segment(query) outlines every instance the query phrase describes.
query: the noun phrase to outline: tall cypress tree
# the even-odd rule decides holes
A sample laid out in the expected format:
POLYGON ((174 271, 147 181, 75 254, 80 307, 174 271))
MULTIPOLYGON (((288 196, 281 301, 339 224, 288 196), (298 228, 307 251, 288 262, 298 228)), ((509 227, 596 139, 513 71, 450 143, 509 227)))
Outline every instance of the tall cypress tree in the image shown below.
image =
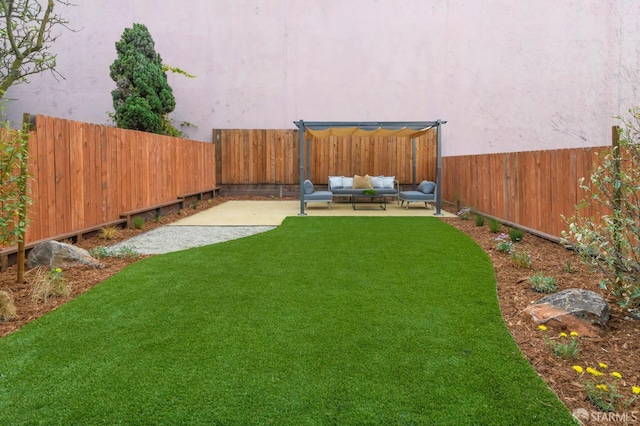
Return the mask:
POLYGON ((110 76, 116 83, 116 89, 112 91, 113 105, 115 111, 114 118, 117 126, 121 128, 144 131, 159 134, 172 134, 170 125, 165 117, 175 109, 175 99, 163 68, 161 56, 155 51, 155 44, 146 26, 135 23, 133 27, 125 29, 120 40, 115 44, 118 57, 110 67, 110 76))

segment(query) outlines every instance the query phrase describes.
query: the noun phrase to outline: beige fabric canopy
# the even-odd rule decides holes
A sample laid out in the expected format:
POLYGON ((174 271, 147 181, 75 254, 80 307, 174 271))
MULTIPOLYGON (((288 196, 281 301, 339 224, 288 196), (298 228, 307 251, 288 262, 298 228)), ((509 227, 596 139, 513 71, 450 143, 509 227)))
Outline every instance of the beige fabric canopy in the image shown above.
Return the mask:
POLYGON ((392 129, 380 127, 372 130, 366 129, 359 127, 331 127, 324 129, 314 129, 306 127, 306 131, 308 136, 312 139, 326 138, 331 136, 340 137, 356 136, 367 137, 377 136, 384 137, 390 137, 394 136, 399 137, 418 137, 428 132, 432 127, 428 127, 423 129, 414 129, 407 127, 403 127, 399 129, 392 129))

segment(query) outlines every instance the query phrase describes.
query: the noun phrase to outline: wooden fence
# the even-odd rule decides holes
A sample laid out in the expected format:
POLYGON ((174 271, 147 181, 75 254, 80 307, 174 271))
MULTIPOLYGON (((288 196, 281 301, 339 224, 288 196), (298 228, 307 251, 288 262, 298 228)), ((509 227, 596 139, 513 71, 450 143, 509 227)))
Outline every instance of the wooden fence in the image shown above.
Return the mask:
MULTIPOLYGON (((297 130, 252 130, 220 129, 213 131, 213 140, 217 151, 217 182, 221 185, 243 185, 268 184, 299 185, 299 151, 297 130)), ((361 174, 395 176, 402 183, 412 183, 412 140, 407 138, 385 137, 331 137, 311 141, 310 172, 311 181, 318 184, 326 183, 329 175, 348 175, 361 174)), ((425 179, 435 180, 437 147, 436 131, 434 130, 416 139, 416 175, 418 180, 425 179)))
MULTIPOLYGON (((609 149, 608 146, 589 148, 507 153, 448 157, 443 158, 442 188, 443 199, 454 202, 459 202, 478 211, 554 237, 559 237, 566 228, 561 216, 570 217, 575 213, 575 207, 585 197, 577 182, 583 177, 588 178, 597 161, 598 153, 609 149)), ((582 214, 597 216, 597 212, 589 206, 582 214)))
MULTIPOLYGON (((30 137, 31 194, 34 202, 30 210, 31 223, 26 238, 27 242, 45 239, 117 220, 125 212, 171 202, 183 194, 207 191, 222 185, 255 185, 264 184, 299 185, 298 130, 251 130, 221 129, 213 131, 213 144, 192 141, 37 115, 35 128, 30 137)), ((443 157, 442 176, 443 200, 458 201, 481 212, 553 236, 560 236, 565 226, 560 215, 571 216, 582 195, 577 179, 587 176, 595 163, 596 153, 609 147, 447 157, 443 157)), ((329 175, 394 175, 403 185, 412 182, 412 140, 404 138, 339 138, 331 137, 311 142, 310 175, 315 184, 323 185, 329 175)), ((416 139, 416 179, 436 179, 436 129, 416 139)))
POLYGON ((66 120, 38 115, 36 119, 35 130, 31 132, 29 144, 29 171, 32 176, 30 184, 33 203, 30 209, 29 217, 31 222, 26 235, 26 243, 97 226, 120 219, 122 213, 151 206, 175 202, 178 197, 184 194, 207 191, 216 187, 214 146, 211 144, 98 125, 66 120))

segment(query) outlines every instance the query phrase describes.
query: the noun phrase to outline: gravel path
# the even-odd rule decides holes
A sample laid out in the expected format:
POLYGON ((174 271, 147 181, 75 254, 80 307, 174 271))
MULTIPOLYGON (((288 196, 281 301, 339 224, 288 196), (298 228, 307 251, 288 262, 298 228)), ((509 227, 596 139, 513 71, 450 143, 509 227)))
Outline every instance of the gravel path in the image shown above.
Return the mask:
POLYGON ((117 249, 126 246, 134 249, 141 254, 159 254, 177 251, 195 247, 203 246, 240 238, 271 230, 276 226, 163 226, 121 242, 110 247, 112 249, 117 249))

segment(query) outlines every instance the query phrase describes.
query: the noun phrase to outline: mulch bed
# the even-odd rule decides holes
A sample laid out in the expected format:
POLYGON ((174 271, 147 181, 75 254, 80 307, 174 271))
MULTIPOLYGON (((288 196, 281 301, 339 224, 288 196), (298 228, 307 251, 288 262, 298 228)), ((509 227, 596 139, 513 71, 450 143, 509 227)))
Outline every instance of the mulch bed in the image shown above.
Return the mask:
MULTIPOLYGON (((597 409, 587 400, 585 391, 576 372, 572 369, 573 365, 597 367, 600 361, 609 365, 609 371, 619 371, 623 377, 621 384, 627 396, 631 385, 640 386, 637 355, 640 350, 640 321, 629 318, 611 297, 599 287, 599 277, 582 264, 577 255, 556 243, 528 234, 518 244, 519 249, 529 253, 532 260, 531 269, 522 269, 515 266, 508 255, 496 250, 496 234, 490 232, 487 226, 478 227, 473 219, 443 218, 448 223, 470 236, 487 254, 493 263, 497 279, 497 294, 505 323, 518 346, 537 372, 570 410, 582 408, 593 414, 597 409), (555 277, 560 290, 571 288, 589 289, 603 295, 611 306, 612 316, 607 326, 594 338, 580 337, 581 353, 577 359, 565 360, 557 357, 546 347, 540 330, 523 315, 523 309, 545 295, 531 291, 525 278, 541 271, 544 275, 555 277)), ((64 275, 72 285, 72 294, 66 298, 52 298, 45 304, 31 300, 29 285, 15 283, 16 272, 14 267, 0 274, 0 289, 12 292, 18 315, 13 320, 0 323, 0 337, 11 333, 30 321, 39 317, 83 293, 136 260, 108 258, 100 260, 105 266, 102 270, 83 267, 65 270, 64 275)), ((146 223, 142 230, 132 229, 120 230, 116 238, 107 241, 98 237, 83 240, 77 246, 89 249, 99 246, 107 246, 204 210, 231 199, 247 199, 246 195, 234 197, 222 197, 202 202, 178 212, 162 217, 157 221, 146 223)), ((640 424, 640 400, 625 409, 625 413, 634 413, 640 424)), ((588 424, 612 424, 611 417, 593 421, 593 415, 588 424)), ((255 196, 251 199, 273 199, 269 197, 255 196)), ((445 206, 445 210, 454 211, 452 206, 445 206)), ((551 330, 549 336, 554 336, 555 331, 551 330)))

